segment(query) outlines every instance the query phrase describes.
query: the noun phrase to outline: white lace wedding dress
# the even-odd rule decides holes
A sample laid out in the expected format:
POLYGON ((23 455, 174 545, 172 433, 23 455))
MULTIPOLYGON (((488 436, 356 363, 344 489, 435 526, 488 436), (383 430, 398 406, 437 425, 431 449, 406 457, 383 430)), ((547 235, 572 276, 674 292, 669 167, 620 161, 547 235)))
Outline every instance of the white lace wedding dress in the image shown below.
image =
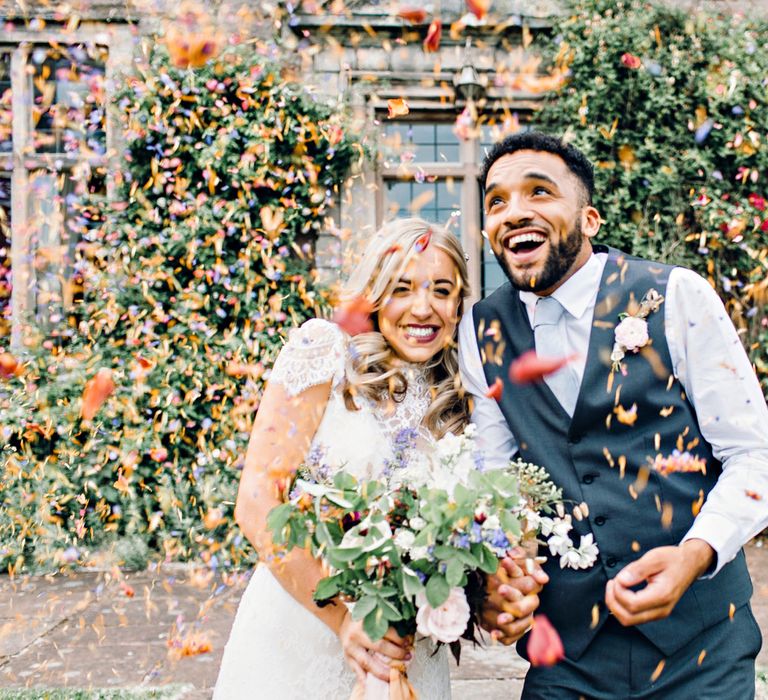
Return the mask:
MULTIPOLYGON (((357 679, 345 662, 338 636, 287 593, 266 566, 258 565, 241 600, 224 654, 213 700, 347 700, 357 679)), ((406 433, 412 430, 418 431, 418 449, 429 449, 434 440, 420 423, 430 401, 430 389, 418 365, 407 367, 408 390, 403 400, 386 410, 357 397, 358 411, 347 410, 341 393, 348 356, 347 338, 338 327, 326 321, 314 319, 293 331, 275 364, 269 381, 281 383, 292 396, 311 386, 333 380, 328 404, 307 458, 308 466, 323 480, 341 467, 360 478, 373 478, 386 474, 406 433)), ((417 640, 408 675, 421 700, 443 700, 451 696, 447 648, 443 646, 436 652, 430 640, 417 640)))

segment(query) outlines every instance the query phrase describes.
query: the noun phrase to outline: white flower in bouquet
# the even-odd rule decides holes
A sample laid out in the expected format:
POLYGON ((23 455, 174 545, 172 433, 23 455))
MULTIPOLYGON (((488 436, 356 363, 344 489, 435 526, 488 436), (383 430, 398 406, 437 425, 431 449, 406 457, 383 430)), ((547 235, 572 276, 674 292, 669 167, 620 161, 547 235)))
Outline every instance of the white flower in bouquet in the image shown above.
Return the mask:
POLYGON ((500 528, 501 524, 498 516, 494 515, 490 515, 482 522, 481 527, 484 530, 496 530, 500 528))
POLYGON ((524 508, 522 511, 522 515, 525 521, 524 528, 525 531, 536 531, 540 529, 543 517, 539 513, 529 508, 524 508))
POLYGON ((442 461, 451 461, 460 455, 464 447, 464 441, 462 437, 449 432, 436 443, 436 451, 438 458, 442 461))
POLYGON ((418 609, 416 617, 417 633, 429 637, 435 642, 451 643, 459 639, 466 629, 470 616, 470 607, 467 601, 463 588, 453 587, 444 603, 437 608, 432 608, 429 604, 424 593, 417 594, 416 603, 418 609))
POLYGON ((409 552, 411 560, 417 561, 423 559, 431 559, 429 552, 429 548, 426 546, 420 546, 416 547, 412 547, 409 552))
POLYGON ((388 540, 392 539, 392 533, 389 525, 384 519, 373 523, 370 517, 369 516, 346 532, 338 546, 342 549, 348 549, 361 548, 363 552, 373 551, 381 546, 388 540))
POLYGON ((427 524, 425 520, 418 516, 416 516, 409 519, 409 525, 412 530, 417 531, 422 530, 427 524))
POLYGON ((395 545, 400 549, 406 552, 410 552, 413 547, 416 535, 413 531, 404 528, 400 528, 395 532, 394 541, 395 545))

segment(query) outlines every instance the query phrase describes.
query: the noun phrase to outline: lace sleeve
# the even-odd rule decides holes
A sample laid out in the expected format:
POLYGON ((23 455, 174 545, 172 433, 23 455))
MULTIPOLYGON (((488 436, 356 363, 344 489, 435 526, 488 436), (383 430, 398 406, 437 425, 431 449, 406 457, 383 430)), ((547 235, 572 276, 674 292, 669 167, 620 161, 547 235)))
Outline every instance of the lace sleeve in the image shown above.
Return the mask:
POLYGON ((269 381, 280 383, 285 389, 289 396, 295 396, 312 386, 332 381, 334 388, 344 375, 346 344, 343 332, 333 323, 320 319, 311 319, 290 332, 289 339, 280 352, 269 377, 269 381))

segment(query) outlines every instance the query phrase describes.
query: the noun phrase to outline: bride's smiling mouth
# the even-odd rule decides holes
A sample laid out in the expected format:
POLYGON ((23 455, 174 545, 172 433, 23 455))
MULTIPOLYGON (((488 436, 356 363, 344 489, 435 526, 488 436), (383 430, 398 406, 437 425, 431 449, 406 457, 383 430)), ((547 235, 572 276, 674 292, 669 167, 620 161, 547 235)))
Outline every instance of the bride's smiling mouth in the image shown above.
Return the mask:
POLYGON ((440 331, 440 327, 435 325, 429 324, 425 325, 419 324, 409 324, 403 327, 403 332, 409 340, 419 343, 429 343, 435 340, 438 336, 440 331))

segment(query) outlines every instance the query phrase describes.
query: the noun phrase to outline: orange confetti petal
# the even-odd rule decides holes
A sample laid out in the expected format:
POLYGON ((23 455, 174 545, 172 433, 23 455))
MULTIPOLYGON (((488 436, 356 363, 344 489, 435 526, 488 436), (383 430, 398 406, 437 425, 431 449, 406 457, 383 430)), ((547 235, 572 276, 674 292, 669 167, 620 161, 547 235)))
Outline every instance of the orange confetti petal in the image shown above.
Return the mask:
POLYGON ((469 11, 477 17, 477 19, 482 20, 487 14, 491 4, 490 0, 467 0, 467 7, 469 11))
POLYGON ((734 604, 730 602, 729 607, 729 620, 733 620, 735 613, 736 608, 734 604))
POLYGON ((651 676, 650 679, 652 683, 658 679, 662 672, 664 668, 665 664, 665 660, 663 658, 658 664, 651 676))
POLYGON ((697 665, 701 665, 707 653, 705 649, 704 650, 703 648, 698 657, 697 664, 697 665))
POLYGON ((102 368, 87 382, 83 392, 82 401, 81 415, 84 420, 88 421, 92 420, 108 397, 115 391, 115 385, 112 376, 112 370, 108 368, 102 368))
POLYGON ((390 119, 407 115, 409 112, 409 108, 405 100, 401 98, 391 99, 387 100, 388 112, 388 118, 390 119))
POLYGON ((625 425, 632 426, 636 421, 638 416, 637 411, 637 405, 635 402, 630 409, 624 409, 623 406, 619 405, 614 408, 614 412, 617 416, 619 422, 625 425))
POLYGON ((762 500, 762 496, 758 493, 754 491, 749 490, 745 490, 745 495, 754 500, 758 501, 762 500))
POLYGON ((7 379, 13 376, 17 376, 21 372, 21 368, 15 357, 9 353, 5 352, 0 355, 0 376, 7 379))

